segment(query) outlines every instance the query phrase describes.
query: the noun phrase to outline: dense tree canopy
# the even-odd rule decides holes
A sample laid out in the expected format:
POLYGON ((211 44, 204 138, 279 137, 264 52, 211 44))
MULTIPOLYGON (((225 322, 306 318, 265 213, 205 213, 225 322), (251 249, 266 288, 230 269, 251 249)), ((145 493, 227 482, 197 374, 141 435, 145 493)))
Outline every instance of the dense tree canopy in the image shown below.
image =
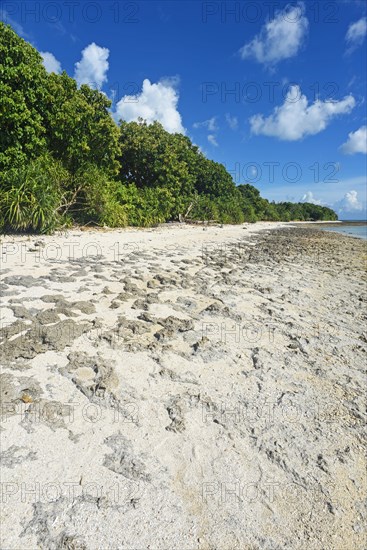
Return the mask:
POLYGON ((39 53, 8 26, 0 23, 0 230, 32 230, 44 232, 75 223, 91 223, 113 227, 128 225, 146 226, 176 219, 188 212, 192 219, 209 219, 227 223, 253 222, 259 220, 336 219, 335 213, 330 209, 311 204, 272 203, 261 197, 259 191, 251 185, 236 186, 223 165, 206 158, 186 135, 168 133, 158 121, 150 125, 143 121, 114 123, 109 111, 111 102, 105 95, 85 85, 78 88, 76 82, 64 72, 60 75, 47 73, 39 53))
POLYGON ((222 165, 206 158, 200 151, 198 147, 192 144, 189 138, 181 134, 169 134, 158 121, 150 125, 141 120, 137 122, 130 122, 120 121, 120 128, 121 136, 120 181, 124 184, 134 184, 139 190, 156 189, 164 189, 171 197, 171 208, 166 210, 169 218, 177 219, 179 214, 184 212, 190 203, 195 203, 197 213, 206 214, 199 206, 204 202, 197 197, 203 195, 210 197, 213 203, 211 211, 214 218, 221 218, 221 214, 214 206, 219 200, 224 201, 233 200, 235 196, 239 199, 234 182, 229 174, 222 165))
POLYGON ((119 167, 117 159, 120 152, 119 143, 119 132, 108 111, 111 101, 101 93, 83 84, 78 91, 76 81, 63 72, 62 75, 50 74, 47 80, 46 93, 42 108, 48 149, 54 157, 62 161, 66 168, 74 173, 84 166, 94 164, 111 175, 117 174, 119 167))
POLYGON ((42 64, 41 55, 29 44, 23 40, 8 26, 0 22, 0 141, 0 174, 10 168, 19 167, 46 151, 46 143, 44 121, 40 108, 43 104, 46 93, 47 74, 42 64))

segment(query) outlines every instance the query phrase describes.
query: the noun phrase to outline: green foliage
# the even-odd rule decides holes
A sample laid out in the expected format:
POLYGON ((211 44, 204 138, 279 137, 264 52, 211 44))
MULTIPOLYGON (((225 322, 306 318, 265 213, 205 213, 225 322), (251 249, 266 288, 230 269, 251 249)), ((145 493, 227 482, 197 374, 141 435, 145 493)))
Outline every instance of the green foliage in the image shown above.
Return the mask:
POLYGON ((251 185, 236 186, 223 165, 206 158, 187 136, 168 133, 158 121, 150 125, 143 121, 115 124, 109 112, 110 100, 103 94, 84 85, 78 89, 76 82, 66 74, 48 74, 43 66, 41 55, 7 26, 0 22, 0 226, 4 230, 49 232, 68 223, 93 224, 120 227, 127 225, 148 226, 176 219, 190 210, 189 218, 204 220, 216 220, 222 223, 254 222, 258 220, 315 220, 338 219, 331 209, 312 204, 272 203, 261 197, 259 191, 251 185))
POLYGON ((250 184, 238 185, 238 187, 243 199, 243 206, 247 211, 245 218, 250 217, 249 221, 256 221, 260 220, 269 221, 314 221, 329 220, 333 221, 338 219, 337 214, 330 208, 308 203, 290 203, 292 202, 271 203, 266 199, 262 198, 258 190, 250 184))
MULTIPOLYGON (((170 134, 164 130, 161 124, 156 122, 148 126, 144 121, 127 123, 121 120, 120 126, 121 164, 119 179, 124 184, 135 184, 138 189, 154 189, 161 188, 169 191, 172 203, 169 211, 169 215, 177 218, 182 211, 186 203, 185 197, 190 196, 194 191, 194 178, 190 171, 190 159, 193 154, 191 150, 191 143, 189 139, 179 134, 170 134)), ((147 196, 147 203, 155 200, 147 196)), ((167 206, 163 205, 163 209, 167 214, 167 206)))
POLYGON ((231 177, 222 165, 206 158, 191 142, 189 138, 180 134, 169 134, 158 121, 150 125, 141 120, 137 122, 120 122, 121 139, 120 180, 123 184, 134 184, 137 188, 146 192, 139 195, 138 205, 142 202, 147 210, 146 220, 141 215, 139 206, 139 214, 133 223, 139 225, 148 220, 166 221, 179 219, 179 214, 183 215, 192 201, 196 204, 189 216, 196 219, 219 219, 238 224, 243 218, 235 185, 231 177), (147 191, 155 189, 155 193, 147 191))
POLYGON ((62 161, 65 167, 73 174, 84 167, 88 168, 92 163, 112 176, 118 174, 119 166, 117 159, 120 153, 119 140, 119 130, 108 112, 111 102, 103 94, 84 85, 78 90, 75 81, 64 72, 60 75, 52 73, 48 77, 46 100, 43 105, 44 122, 48 147, 54 157, 62 161))
POLYGON ((32 159, 46 151, 45 129, 41 109, 46 91, 47 73, 42 64, 42 57, 32 46, 23 40, 7 25, 0 21, 0 159, 0 174, 3 175, 6 170, 23 166, 32 159))
POLYGON ((244 205, 248 205, 252 206, 257 220, 267 220, 271 219, 271 211, 269 211, 269 202, 265 199, 261 197, 258 189, 248 183, 243 185, 239 185, 237 188, 241 195, 244 205))
POLYGON ((128 225, 142 227, 146 227, 165 222, 171 218, 174 203, 174 199, 169 189, 161 188, 157 188, 153 189, 149 188, 138 189, 134 183, 129 185, 121 186, 118 192, 118 200, 123 206, 127 214, 128 225))
POLYGON ((246 203, 243 206, 242 210, 244 217, 244 221, 250 223, 255 223, 257 220, 257 218, 254 207, 250 204, 246 203))
POLYGON ((197 154, 196 162, 192 165, 195 176, 195 188, 198 193, 212 196, 213 197, 221 197, 235 194, 235 185, 232 178, 223 165, 208 159, 201 153, 197 154))
POLYGON ((308 203, 300 203, 282 202, 274 205, 278 213, 279 219, 286 221, 334 221, 338 219, 337 214, 330 208, 308 203))
POLYGON ((118 183, 110 178, 105 172, 94 165, 89 165, 82 168, 71 178, 68 185, 66 203, 67 210, 74 221, 81 224, 91 223, 102 226, 117 227, 122 227, 127 225, 127 212, 118 200, 118 183))
POLYGON ((239 198, 235 193, 233 195, 221 197, 212 197, 204 194, 196 196, 193 202, 193 207, 190 212, 190 218, 192 219, 204 221, 216 221, 222 223, 227 223, 234 224, 243 223, 245 219, 239 198))
POLYGON ((214 220, 219 221, 219 213, 217 204, 209 196, 205 195, 200 195, 195 198, 193 209, 190 212, 190 218, 197 220, 207 221, 208 220, 214 220))
POLYGON ((18 36, 10 27, 0 22, 0 173, 10 168, 21 166, 48 151, 73 174, 83 166, 93 163, 113 176, 119 169, 117 158, 120 153, 118 128, 112 119, 108 110, 111 104, 110 100, 103 94, 84 85, 78 90, 75 80, 69 77, 65 72, 61 75, 47 73, 42 63, 42 57, 33 47, 18 36))
POLYGON ((47 233, 52 231, 63 223, 63 217, 59 207, 62 202, 64 188, 68 178, 68 174, 59 163, 48 156, 44 156, 32 161, 27 167, 14 168, 3 174, 2 191, 0 195, 0 224, 2 229, 25 230, 32 230, 47 233))
POLYGON ((228 223, 239 224, 244 222, 245 218, 242 207, 240 197, 235 192, 233 195, 221 197, 216 199, 216 202, 219 214, 219 221, 222 223, 228 223))

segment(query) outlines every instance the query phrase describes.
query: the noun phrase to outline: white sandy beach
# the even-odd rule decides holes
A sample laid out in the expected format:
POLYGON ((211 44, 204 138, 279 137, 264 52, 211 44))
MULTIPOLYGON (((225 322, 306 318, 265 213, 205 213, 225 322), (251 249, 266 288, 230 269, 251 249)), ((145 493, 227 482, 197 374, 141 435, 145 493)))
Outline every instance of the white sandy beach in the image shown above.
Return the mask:
POLYGON ((76 230, 52 236, 5 236, 1 237, 2 267, 1 347, 2 353, 2 421, 1 444, 2 488, 2 549, 104 549, 199 550, 363 549, 365 542, 363 496, 366 486, 363 446, 366 316, 365 244, 347 237, 283 223, 260 223, 240 226, 210 227, 175 225, 143 230, 86 231, 76 230))

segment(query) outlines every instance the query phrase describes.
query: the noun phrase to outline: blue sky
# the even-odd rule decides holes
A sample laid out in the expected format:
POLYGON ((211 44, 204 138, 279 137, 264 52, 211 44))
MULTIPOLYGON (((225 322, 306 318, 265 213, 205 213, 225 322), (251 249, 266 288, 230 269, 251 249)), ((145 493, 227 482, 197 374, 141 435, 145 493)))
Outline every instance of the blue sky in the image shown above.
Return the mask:
POLYGON ((0 1, 0 16, 42 53, 49 71, 65 70, 80 83, 86 82, 100 89, 113 99, 113 117, 132 120, 141 115, 149 121, 159 119, 168 131, 183 131, 211 158, 224 163, 237 183, 251 182, 270 200, 307 200, 335 207, 342 219, 366 219, 366 31, 366 2, 357 0, 291 2, 275 1, 128 1, 0 1))

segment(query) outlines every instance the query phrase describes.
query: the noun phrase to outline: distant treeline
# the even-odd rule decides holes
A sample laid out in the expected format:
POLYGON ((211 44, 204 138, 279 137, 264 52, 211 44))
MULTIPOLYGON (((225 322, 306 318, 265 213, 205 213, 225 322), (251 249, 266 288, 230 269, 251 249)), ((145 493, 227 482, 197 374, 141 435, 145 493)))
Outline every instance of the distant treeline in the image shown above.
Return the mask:
POLYGON ((93 224, 118 228, 126 225, 147 226, 184 217, 195 220, 215 220, 222 223, 254 222, 258 220, 334 220, 338 218, 331 209, 306 203, 268 203, 251 184, 236 186, 223 165, 210 160, 185 135, 169 133, 157 122, 148 126, 144 121, 115 124, 109 112, 111 102, 105 95, 85 85, 78 88, 76 82, 64 72, 60 75, 46 73, 40 53, 13 31, 11 27, 0 22, 0 227, 2 231, 31 231, 48 232, 75 224, 93 224))
POLYGON ((283 202, 275 203, 261 197, 259 191, 251 185, 248 184, 244 185, 240 185, 236 188, 241 192, 246 207, 244 211, 248 221, 256 221, 260 220, 275 221, 318 221, 337 220, 338 216, 331 208, 325 207, 311 203, 301 203, 283 202))

